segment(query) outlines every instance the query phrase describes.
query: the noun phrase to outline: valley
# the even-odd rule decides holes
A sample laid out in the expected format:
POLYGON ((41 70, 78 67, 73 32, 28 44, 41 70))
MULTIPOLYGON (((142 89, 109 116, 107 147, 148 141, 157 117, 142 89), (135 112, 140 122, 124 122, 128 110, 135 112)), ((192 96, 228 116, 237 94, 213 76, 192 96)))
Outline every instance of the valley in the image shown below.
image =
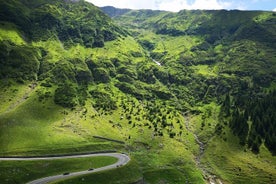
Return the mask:
POLYGON ((0 0, 0 157, 41 157, 47 155, 75 155, 97 152, 116 151, 118 156, 128 154, 130 161, 119 167, 115 167, 116 158, 102 155, 98 157, 40 161, 0 161, 0 181, 5 184, 24 183, 46 177, 84 171, 81 175, 63 179, 52 183, 76 184, 81 183, 110 184, 118 183, 125 184, 143 183, 152 184, 191 184, 276 183, 275 135, 276 103, 276 12, 225 10, 183 10, 176 13, 164 11, 142 10, 122 10, 111 7, 99 8, 85 1, 43 0, 14 0, 8 1, 0 0), (113 164, 112 169, 99 172, 86 172, 90 168, 102 168, 113 164))

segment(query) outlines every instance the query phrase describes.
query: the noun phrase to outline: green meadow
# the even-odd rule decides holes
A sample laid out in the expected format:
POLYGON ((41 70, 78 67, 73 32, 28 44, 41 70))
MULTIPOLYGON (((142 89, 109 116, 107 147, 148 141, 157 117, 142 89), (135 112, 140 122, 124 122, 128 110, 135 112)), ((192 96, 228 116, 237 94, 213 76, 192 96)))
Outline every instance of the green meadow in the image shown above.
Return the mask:
POLYGON ((118 160, 116 158, 110 157, 100 157, 82 158, 63 159, 51 160, 27 161, 0 161, 1 174, 0 175, 1 183, 11 184, 12 183, 23 183, 44 177, 62 174, 68 172, 75 172, 85 170, 92 168, 97 168, 112 164, 118 160))

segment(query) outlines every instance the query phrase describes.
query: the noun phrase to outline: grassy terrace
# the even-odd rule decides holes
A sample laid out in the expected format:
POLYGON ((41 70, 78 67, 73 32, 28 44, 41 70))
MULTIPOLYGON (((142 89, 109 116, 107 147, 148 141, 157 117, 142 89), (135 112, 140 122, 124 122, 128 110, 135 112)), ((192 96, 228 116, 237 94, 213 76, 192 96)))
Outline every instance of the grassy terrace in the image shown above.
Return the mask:
POLYGON ((78 171, 87 170, 90 168, 97 168, 116 163, 117 159, 112 157, 98 156, 100 157, 82 158, 63 159, 53 160, 29 161, 0 161, 0 171, 1 169, 0 177, 1 183, 6 184, 22 184, 39 178, 44 177, 61 174, 67 172, 74 172, 78 171))
POLYGON ((111 170, 108 171, 95 173, 87 175, 61 181, 55 182, 53 183, 58 184, 87 184, 91 183, 100 184, 115 184, 113 183, 127 184, 135 182, 141 179, 142 178, 142 174, 140 169, 136 162, 132 160, 130 163, 122 167, 121 167, 111 170))

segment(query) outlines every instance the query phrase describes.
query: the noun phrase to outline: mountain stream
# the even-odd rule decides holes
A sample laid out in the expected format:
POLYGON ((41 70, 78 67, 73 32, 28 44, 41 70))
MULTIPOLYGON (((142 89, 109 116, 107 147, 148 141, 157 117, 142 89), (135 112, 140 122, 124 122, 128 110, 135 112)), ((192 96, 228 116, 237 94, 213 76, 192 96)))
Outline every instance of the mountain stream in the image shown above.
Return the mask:
POLYGON ((216 176, 212 174, 210 174, 202 164, 201 161, 201 157, 203 156, 205 148, 205 144, 200 140, 195 132, 191 130, 189 126, 190 120, 190 118, 188 114, 184 114, 183 116, 185 120, 185 126, 188 131, 188 132, 192 133, 195 139, 195 140, 199 146, 199 154, 195 157, 196 165, 202 170, 204 177, 204 178, 208 183, 209 184, 223 184, 221 180, 216 176))

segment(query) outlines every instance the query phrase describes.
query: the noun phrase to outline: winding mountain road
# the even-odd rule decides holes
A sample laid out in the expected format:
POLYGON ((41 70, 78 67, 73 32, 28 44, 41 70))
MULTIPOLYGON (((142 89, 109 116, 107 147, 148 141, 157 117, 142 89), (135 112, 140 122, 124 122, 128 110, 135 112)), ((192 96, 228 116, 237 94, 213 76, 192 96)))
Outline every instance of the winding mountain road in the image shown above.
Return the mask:
POLYGON ((42 178, 32 181, 26 184, 44 184, 62 179, 70 178, 71 177, 83 175, 96 172, 103 171, 115 168, 120 167, 127 164, 130 160, 129 156, 125 154, 115 153, 98 153, 96 154, 92 154, 72 155, 65 156, 47 157, 28 157, 26 158, 20 157, 11 158, 13 157, 7 158, 9 157, 4 158, 0 158, 0 160, 12 161, 16 161, 20 160, 24 161, 31 160, 50 160, 59 159, 78 158, 90 157, 105 156, 117 158, 119 158, 117 162, 111 165, 105 166, 100 168, 96 168, 92 170, 88 170, 63 174, 59 175, 51 176, 42 178))

